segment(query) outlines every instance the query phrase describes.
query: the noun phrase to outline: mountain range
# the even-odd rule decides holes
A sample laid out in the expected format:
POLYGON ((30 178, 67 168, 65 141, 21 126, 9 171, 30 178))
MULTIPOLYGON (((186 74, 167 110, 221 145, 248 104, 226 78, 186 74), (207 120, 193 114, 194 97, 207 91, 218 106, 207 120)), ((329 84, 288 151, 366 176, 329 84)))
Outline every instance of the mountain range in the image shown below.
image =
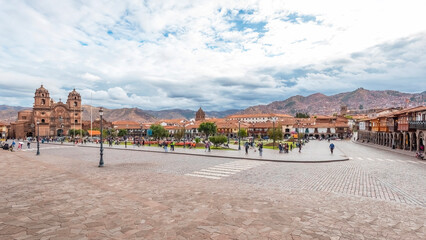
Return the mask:
POLYGON ((293 115, 298 112, 303 113, 325 115, 331 115, 340 112, 340 108, 343 104, 354 113, 358 112, 361 113, 366 110, 371 109, 381 109, 395 107, 412 107, 426 104, 426 91, 419 93, 404 93, 392 90, 378 91, 371 91, 363 88, 359 88, 354 91, 350 92, 341 93, 329 96, 319 93, 312 94, 306 97, 298 95, 289 98, 283 101, 276 101, 266 105, 259 105, 250 107, 240 112, 242 114, 267 113, 283 113, 293 115))
MULTIPOLYGON (((394 107, 412 107, 426 104, 426 91, 419 93, 404 93, 392 90, 378 91, 372 91, 360 88, 350 92, 341 93, 329 96, 320 93, 316 93, 305 97, 300 95, 294 96, 282 101, 276 101, 266 105, 260 105, 249 107, 243 110, 239 110, 235 109, 223 111, 206 111, 206 117, 222 118, 228 115, 237 113, 242 114, 275 113, 281 113, 293 115, 298 112, 311 114, 329 115, 339 112, 342 105, 346 105, 351 112, 362 112, 368 109, 378 109, 394 107)), ((184 109, 175 109, 155 111, 151 110, 144 110, 137 108, 130 108, 110 109, 104 108, 104 118, 109 121, 126 120, 130 120, 140 122, 151 122, 163 119, 176 119, 183 118, 188 119, 195 118, 196 111, 184 109)), ((31 109, 27 107, 0 105, 0 121, 9 123, 17 120, 17 113, 22 110, 31 109)), ((90 111, 92 111, 94 120, 99 117, 99 108, 88 105, 83 105, 83 120, 90 120, 90 111)))

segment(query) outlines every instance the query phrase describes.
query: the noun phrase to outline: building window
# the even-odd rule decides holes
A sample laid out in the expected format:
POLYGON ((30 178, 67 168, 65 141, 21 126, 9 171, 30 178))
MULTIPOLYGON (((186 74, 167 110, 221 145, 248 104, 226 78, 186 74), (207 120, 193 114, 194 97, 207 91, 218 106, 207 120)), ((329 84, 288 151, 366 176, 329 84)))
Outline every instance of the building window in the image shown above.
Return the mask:
POLYGON ((78 123, 78 120, 75 120, 75 123, 78 123))
POLYGON ((45 115, 45 112, 41 112, 42 115, 45 115))
POLYGON ((76 101, 74 102, 74 106, 77 106, 78 105, 76 101))
POLYGON ((45 99, 42 99, 41 101, 41 105, 45 105, 45 99))
POLYGON ((41 123, 45 123, 45 119, 43 119, 42 118, 41 123))

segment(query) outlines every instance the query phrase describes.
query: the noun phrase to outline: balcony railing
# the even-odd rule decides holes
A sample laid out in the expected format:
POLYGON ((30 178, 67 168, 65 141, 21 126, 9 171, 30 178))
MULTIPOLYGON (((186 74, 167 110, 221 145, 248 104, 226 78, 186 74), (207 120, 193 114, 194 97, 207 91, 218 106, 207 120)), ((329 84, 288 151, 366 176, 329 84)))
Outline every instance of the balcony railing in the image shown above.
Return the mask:
POLYGON ((426 121, 409 121, 409 129, 413 129, 426 130, 426 121))

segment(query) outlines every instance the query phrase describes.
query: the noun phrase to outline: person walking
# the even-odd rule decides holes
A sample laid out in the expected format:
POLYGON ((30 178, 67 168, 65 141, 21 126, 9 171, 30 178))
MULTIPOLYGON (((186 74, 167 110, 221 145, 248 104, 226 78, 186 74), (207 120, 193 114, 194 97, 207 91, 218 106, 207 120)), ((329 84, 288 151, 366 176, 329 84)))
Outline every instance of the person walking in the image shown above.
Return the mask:
POLYGON ((170 145, 171 151, 174 151, 175 144, 173 140, 170 145))
POLYGON ((332 155, 335 147, 333 143, 332 142, 329 146, 331 153, 332 155))
POLYGON ((301 153, 302 146, 303 145, 299 143, 299 153, 301 153))
POLYGON ((279 151, 280 155, 283 151, 283 147, 281 143, 278 144, 279 151))
POLYGON ((261 142, 258 144, 259 156, 262 156, 263 148, 263 143, 261 142))
POLYGON ((27 141, 27 149, 30 149, 30 146, 31 142, 29 141, 27 141))
POLYGON ((166 141, 163 142, 163 147, 166 153, 167 151, 168 153, 168 145, 166 141))
POLYGON ((250 146, 248 142, 247 142, 244 144, 245 148, 245 153, 247 156, 248 152, 250 146))

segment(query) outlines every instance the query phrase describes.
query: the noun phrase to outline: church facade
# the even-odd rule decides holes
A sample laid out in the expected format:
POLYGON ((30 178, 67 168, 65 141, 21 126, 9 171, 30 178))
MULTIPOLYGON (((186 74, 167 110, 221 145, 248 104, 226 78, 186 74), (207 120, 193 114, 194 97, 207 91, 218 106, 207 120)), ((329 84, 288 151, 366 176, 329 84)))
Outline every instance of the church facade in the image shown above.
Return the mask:
POLYGON ((35 137, 38 133, 40 137, 55 137, 68 135, 68 131, 71 129, 81 130, 82 118, 82 112, 81 97, 79 93, 74 90, 69 93, 66 103, 60 102, 62 101, 56 102, 50 97, 49 91, 42 86, 35 91, 33 110, 20 111, 18 114, 18 121, 11 123, 9 136, 13 138, 22 139, 29 137, 35 137))

